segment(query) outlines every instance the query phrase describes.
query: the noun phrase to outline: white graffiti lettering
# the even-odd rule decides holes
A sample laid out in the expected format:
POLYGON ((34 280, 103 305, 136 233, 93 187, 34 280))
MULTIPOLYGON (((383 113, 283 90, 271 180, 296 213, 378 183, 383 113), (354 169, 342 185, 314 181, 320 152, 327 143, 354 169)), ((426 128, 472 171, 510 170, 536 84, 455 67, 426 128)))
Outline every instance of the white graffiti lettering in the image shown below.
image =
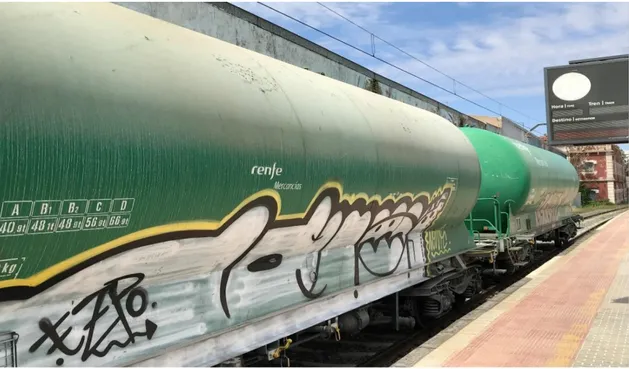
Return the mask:
POLYGON ((313 300, 325 293, 326 285, 319 285, 321 267, 324 262, 326 249, 332 247, 352 246, 354 250, 354 285, 360 285, 360 267, 376 277, 388 276, 397 270, 405 254, 410 265, 410 249, 416 243, 410 235, 422 237, 423 231, 430 227, 442 213, 450 197, 451 188, 445 187, 432 196, 424 194, 415 197, 403 196, 397 199, 389 198, 384 200, 360 198, 343 198, 339 189, 332 187, 321 191, 303 217, 286 219, 275 216, 279 208, 275 198, 270 196, 260 197, 245 206, 218 230, 219 237, 238 242, 228 242, 237 255, 223 271, 220 284, 220 301, 226 317, 230 316, 227 292, 227 286, 233 269, 246 266, 247 270, 254 273, 277 268, 282 262, 283 256, 277 245, 290 240, 289 244, 308 257, 309 262, 294 271, 296 282, 303 295, 313 300), (373 264, 374 257, 382 246, 386 248, 388 253, 395 252, 394 262, 386 266, 373 264))

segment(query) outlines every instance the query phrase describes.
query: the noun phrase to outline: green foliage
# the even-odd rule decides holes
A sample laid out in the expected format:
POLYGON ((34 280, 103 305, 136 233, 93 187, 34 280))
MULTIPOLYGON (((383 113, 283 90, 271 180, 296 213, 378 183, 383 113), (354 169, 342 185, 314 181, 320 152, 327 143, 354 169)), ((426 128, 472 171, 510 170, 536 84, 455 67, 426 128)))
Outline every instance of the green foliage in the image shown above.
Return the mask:
POLYGON ((591 201, 588 206, 595 207, 604 206, 608 206, 615 205, 612 203, 606 199, 607 200, 591 201))
POLYGON ((581 195, 581 207, 594 207, 614 205, 608 199, 602 200, 592 200, 590 196, 592 192, 592 190, 585 186, 584 183, 580 183, 579 187, 579 191, 581 195))
POLYGON ((581 206, 589 206, 592 202, 591 198, 590 197, 591 190, 585 186, 585 184, 581 182, 579 185, 579 191, 581 195, 581 206))
POLYGON ((382 90, 379 83, 376 79, 369 79, 366 81, 365 88, 366 89, 370 91, 381 95, 382 94, 382 90))

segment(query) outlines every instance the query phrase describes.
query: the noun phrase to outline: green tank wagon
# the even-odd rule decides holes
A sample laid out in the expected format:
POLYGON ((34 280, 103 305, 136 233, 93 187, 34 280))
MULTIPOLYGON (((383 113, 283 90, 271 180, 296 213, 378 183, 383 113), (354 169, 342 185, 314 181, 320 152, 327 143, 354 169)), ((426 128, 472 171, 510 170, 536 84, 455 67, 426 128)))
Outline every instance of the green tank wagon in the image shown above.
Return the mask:
POLYGON ((572 217, 572 203, 578 192, 579 180, 577 172, 568 160, 554 153, 484 130, 473 128, 462 128, 463 132, 473 145, 479 158, 482 175, 479 199, 472 212, 468 227, 477 233, 492 232, 511 235, 541 235, 560 226, 564 221, 572 217))
POLYGON ((480 168, 474 148, 459 129, 440 116, 109 3, 5 3, 0 8, 0 260, 0 331, 17 333, 19 366, 120 366, 141 362, 150 366, 210 366, 429 279, 425 268, 475 248, 463 223, 476 202, 480 181, 480 168))

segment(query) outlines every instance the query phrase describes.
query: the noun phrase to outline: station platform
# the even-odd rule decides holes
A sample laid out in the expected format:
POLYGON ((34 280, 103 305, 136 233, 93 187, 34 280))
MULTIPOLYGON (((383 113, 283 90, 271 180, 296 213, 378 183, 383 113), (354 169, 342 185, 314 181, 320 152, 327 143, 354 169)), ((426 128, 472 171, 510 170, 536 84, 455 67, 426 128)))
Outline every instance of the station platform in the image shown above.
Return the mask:
POLYGON ((504 291, 493 297, 480 307, 455 323, 396 363, 394 366, 434 367, 439 366, 451 367, 558 366, 598 367, 605 366, 629 366, 629 211, 625 211, 595 231, 586 240, 571 247, 504 291))

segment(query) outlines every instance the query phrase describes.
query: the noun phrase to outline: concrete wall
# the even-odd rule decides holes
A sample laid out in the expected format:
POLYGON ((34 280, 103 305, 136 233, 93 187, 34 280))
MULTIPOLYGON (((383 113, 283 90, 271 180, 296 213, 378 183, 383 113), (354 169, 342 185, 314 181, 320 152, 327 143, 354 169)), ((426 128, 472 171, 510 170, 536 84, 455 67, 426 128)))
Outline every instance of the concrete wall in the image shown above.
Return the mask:
POLYGON ((549 147, 543 140, 529 132, 528 129, 505 117, 501 116, 490 116, 474 115, 473 118, 477 119, 487 124, 487 128, 486 129, 491 131, 516 140, 553 152, 565 158, 567 154, 558 147, 549 147))
POLYGON ((501 131, 502 135, 518 140, 522 142, 528 143, 528 139, 525 136, 525 131, 517 126, 516 123, 507 118, 502 117, 501 122, 502 120, 502 127, 501 131))
POLYGON ((521 141, 540 148, 545 148, 540 139, 534 135, 528 133, 528 130, 515 122, 505 117, 501 117, 502 127, 501 134, 508 137, 521 141))
POLYGON ((141 3, 116 3, 122 6, 151 16, 272 57, 279 60, 317 72, 346 83, 365 88, 371 78, 379 82, 383 95, 416 107, 436 113, 459 126, 466 125, 487 129, 486 124, 380 75, 287 30, 228 3, 141 3))
POLYGON ((555 147, 550 147, 538 137, 534 135, 529 133, 529 130, 521 126, 515 122, 505 117, 502 117, 502 127, 501 134, 508 137, 530 144, 530 145, 545 149, 561 156, 565 158, 567 157, 566 153, 562 151, 555 147))

